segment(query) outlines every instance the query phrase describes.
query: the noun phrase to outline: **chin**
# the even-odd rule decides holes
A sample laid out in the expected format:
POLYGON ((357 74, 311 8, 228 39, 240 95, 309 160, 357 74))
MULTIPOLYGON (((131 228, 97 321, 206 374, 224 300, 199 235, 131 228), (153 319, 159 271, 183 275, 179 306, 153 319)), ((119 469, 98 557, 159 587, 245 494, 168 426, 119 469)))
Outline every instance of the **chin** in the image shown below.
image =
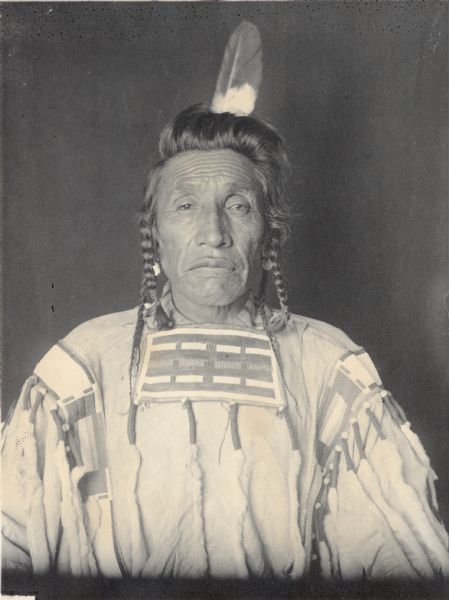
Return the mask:
POLYGON ((205 292, 205 293, 191 295, 191 299, 199 305, 204 306, 226 307, 232 304, 240 298, 246 291, 243 291, 236 294, 222 293, 205 292))
POLYGON ((224 307, 230 305, 241 297, 247 290, 246 279, 242 278, 240 274, 231 274, 221 277, 200 277, 195 274, 184 288, 187 296, 198 305, 224 307))
POLYGON ((241 284, 238 286, 232 286, 227 282, 209 281, 190 290, 189 295, 193 302, 194 300, 198 305, 224 307, 232 304, 233 303, 246 293, 246 286, 241 284))

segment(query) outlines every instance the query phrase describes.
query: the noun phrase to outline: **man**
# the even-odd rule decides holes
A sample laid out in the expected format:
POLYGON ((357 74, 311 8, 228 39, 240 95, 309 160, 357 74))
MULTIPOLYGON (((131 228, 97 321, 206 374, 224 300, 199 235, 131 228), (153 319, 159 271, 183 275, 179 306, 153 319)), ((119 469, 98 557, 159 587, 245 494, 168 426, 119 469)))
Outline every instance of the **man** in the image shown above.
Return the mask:
POLYGON ((283 196, 287 159, 282 141, 271 126, 252 118, 195 106, 182 112, 161 134, 161 161, 150 174, 140 225, 144 270, 140 308, 105 316, 81 325, 47 353, 25 385, 6 434, 4 453, 4 558, 6 568, 89 576, 261 577, 300 578, 313 571, 334 578, 431 577, 449 573, 448 535, 439 521, 433 483, 435 477, 425 453, 397 404, 384 389, 367 354, 335 327, 289 313, 285 283, 280 270, 280 249, 288 231, 288 211, 283 196), (272 310, 263 302, 267 275, 271 271, 281 310, 272 310), (157 297, 157 275, 161 267, 168 280, 161 298, 157 297), (255 297, 250 290, 260 278, 260 289, 255 297))

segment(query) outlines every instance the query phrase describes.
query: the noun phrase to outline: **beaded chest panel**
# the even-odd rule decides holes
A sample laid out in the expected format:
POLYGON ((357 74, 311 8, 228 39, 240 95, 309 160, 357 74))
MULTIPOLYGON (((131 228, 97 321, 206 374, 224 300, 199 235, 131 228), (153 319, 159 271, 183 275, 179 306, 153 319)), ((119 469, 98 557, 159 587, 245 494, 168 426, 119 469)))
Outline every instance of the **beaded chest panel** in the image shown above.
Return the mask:
POLYGON ((167 402, 188 399, 194 401, 225 401, 230 403, 249 404, 274 407, 281 409, 285 406, 277 362, 268 337, 264 332, 245 331, 240 329, 186 328, 148 334, 146 348, 143 364, 137 385, 137 401, 167 402))

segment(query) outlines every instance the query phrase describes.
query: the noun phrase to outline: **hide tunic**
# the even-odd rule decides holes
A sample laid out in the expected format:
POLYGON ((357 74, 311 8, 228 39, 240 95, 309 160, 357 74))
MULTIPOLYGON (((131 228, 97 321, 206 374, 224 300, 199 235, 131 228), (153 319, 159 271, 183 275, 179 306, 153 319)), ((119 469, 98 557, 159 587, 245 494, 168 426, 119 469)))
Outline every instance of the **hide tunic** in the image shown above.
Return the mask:
POLYGON ((274 335, 276 354, 251 299, 229 327, 226 340, 218 327, 202 325, 191 334, 192 324, 175 311, 169 291, 162 298, 163 307, 175 325, 169 335, 180 336, 172 347, 147 326, 141 350, 141 371, 136 380, 135 405, 130 409, 128 372, 136 310, 107 315, 81 325, 47 353, 26 383, 5 431, 3 454, 3 566, 43 573, 52 570, 73 575, 215 577, 272 576, 297 579, 313 571, 332 578, 434 577, 437 573, 449 574, 448 536, 438 516, 433 473, 426 454, 398 405, 384 389, 367 354, 336 327, 293 314, 291 324, 274 335), (164 343, 170 366, 157 356, 147 354, 149 344, 164 343), (249 369, 244 378, 231 368, 249 369))

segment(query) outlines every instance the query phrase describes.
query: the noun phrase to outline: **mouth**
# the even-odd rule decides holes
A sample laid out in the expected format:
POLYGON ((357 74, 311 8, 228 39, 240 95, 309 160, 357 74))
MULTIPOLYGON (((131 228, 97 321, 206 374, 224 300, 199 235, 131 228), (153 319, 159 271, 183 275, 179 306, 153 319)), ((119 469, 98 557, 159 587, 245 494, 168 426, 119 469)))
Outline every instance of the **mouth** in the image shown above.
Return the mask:
POLYGON ((218 270, 230 272, 234 270, 234 264, 223 258, 205 257, 193 263, 189 270, 205 269, 210 270, 218 270))

